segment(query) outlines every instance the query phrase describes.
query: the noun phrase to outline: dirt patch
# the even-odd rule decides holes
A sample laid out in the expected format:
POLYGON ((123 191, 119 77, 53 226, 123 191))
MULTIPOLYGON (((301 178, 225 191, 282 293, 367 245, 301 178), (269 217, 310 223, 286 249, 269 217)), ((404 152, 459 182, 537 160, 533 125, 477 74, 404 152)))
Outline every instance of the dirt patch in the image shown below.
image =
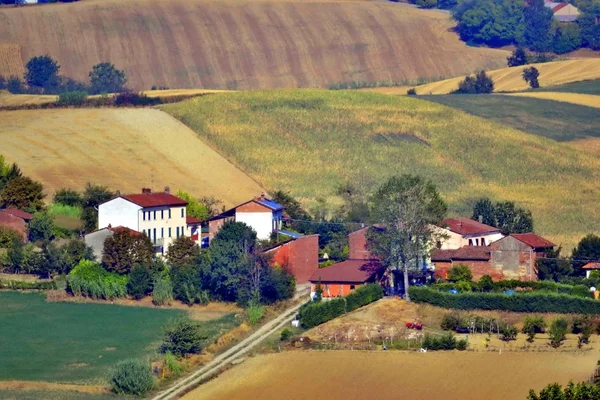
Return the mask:
POLYGON ((114 347, 107 347, 103 349, 106 351, 114 351, 118 348, 114 347))
POLYGON ((89 363, 73 363, 66 365, 70 368, 82 368, 86 367, 90 365, 89 363))
POLYGON ((44 382, 16 381, 0 381, 0 389, 19 390, 59 390, 72 391, 84 393, 109 393, 109 388, 101 386, 63 384, 44 382))

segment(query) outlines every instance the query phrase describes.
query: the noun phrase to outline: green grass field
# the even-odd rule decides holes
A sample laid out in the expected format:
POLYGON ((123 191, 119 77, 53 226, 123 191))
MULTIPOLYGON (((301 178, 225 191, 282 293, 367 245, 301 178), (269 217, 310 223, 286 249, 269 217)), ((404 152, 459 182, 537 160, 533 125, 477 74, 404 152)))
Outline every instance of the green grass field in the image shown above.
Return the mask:
POLYGON ((5 400, 87 400, 122 400, 133 399, 136 397, 124 396, 119 396, 108 393, 102 394, 83 393, 71 391, 59 390, 6 390, 0 389, 0 399, 5 400))
POLYGON ((49 303, 42 294, 30 293, 0 292, 0 380, 34 380, 67 383, 96 384, 102 385, 107 383, 106 377, 113 365, 120 360, 132 357, 150 357, 156 353, 161 341, 162 329, 169 319, 182 315, 182 311, 111 305, 105 304, 49 303))
POLYGON ((550 87, 541 88, 534 91, 568 92, 573 93, 589 94, 596 95, 600 95, 600 80, 586 80, 588 81, 583 81, 561 85, 550 87))
POLYGON ((309 204, 319 197, 334 201, 336 188, 348 181, 371 191, 392 174, 409 173, 420 174, 434 181, 442 191, 453 212, 468 215, 474 200, 482 196, 516 201, 532 210, 538 232, 568 247, 572 246, 585 234, 596 228, 600 215, 594 196, 598 191, 600 160, 595 156, 577 151, 543 137, 532 135, 450 108, 416 98, 350 91, 284 90, 225 93, 163 106, 162 109, 179 119, 196 131, 200 137, 269 190, 286 189, 309 204))
POLYGON ((600 127, 600 109, 550 100, 512 96, 494 95, 440 95, 438 96, 418 96, 420 98, 452 107, 483 118, 530 133, 559 141, 566 141, 590 137, 600 137, 599 125, 600 127))

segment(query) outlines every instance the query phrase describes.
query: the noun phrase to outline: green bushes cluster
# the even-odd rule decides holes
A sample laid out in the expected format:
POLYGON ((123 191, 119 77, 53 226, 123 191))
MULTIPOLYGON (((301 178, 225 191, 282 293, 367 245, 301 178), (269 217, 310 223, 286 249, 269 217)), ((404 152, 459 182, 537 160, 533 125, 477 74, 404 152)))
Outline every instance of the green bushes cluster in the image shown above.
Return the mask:
POLYGON ((427 334, 425 335, 423 340, 422 347, 428 350, 452 350, 456 349, 461 350, 465 350, 468 346, 466 339, 456 340, 455 336, 451 332, 447 332, 439 336, 434 336, 427 334))
POLYGON ((120 362, 116 365, 111 377, 110 381, 113 392, 120 394, 124 394, 140 396, 152 389, 154 382, 150 366, 141 360, 133 359, 128 359, 120 362))
POLYGON ((82 106, 86 101, 87 97, 87 93, 82 91, 76 91, 72 92, 68 92, 60 93, 57 104, 61 106, 82 106))
POLYGON ((307 329, 318 325, 377 300, 383 297, 383 290, 379 284, 368 284, 358 288, 352 293, 346 296, 327 301, 310 303, 302 307, 300 311, 300 318, 302 326, 307 329))
POLYGON ((568 331, 568 326, 569 324, 567 318, 559 317, 552 321, 548 333, 550 340, 550 345, 555 348, 559 347, 566 338, 566 335, 568 331))
POLYGON ((153 303, 156 305, 166 305, 170 304, 173 299, 173 286, 171 282, 170 276, 168 274, 164 274, 164 276, 160 276, 155 279, 152 293, 153 303))
POLYGON ((522 332, 523 333, 527 334, 528 338, 527 339, 528 342, 533 342, 536 334, 545 332, 546 324, 542 316, 538 315, 530 316, 525 317, 522 332))
POLYGON ((202 350, 202 346, 207 337, 202 331, 199 324, 186 318, 181 318, 176 320, 170 321, 168 325, 164 328, 164 336, 161 351, 164 353, 171 353, 174 355, 181 357, 190 354, 198 354, 202 350))
POLYGON ((127 293, 127 286, 128 278, 119 274, 107 272, 100 264, 87 260, 81 260, 77 266, 71 271, 67 277, 67 289, 76 296, 83 296, 95 299, 111 299, 125 297, 127 293))
POLYGON ((149 97, 143 93, 139 93, 131 91, 125 91, 117 94, 114 100, 114 104, 118 107, 127 106, 150 106, 160 104, 161 100, 158 98, 153 98, 149 97))
POLYGON ((246 310, 247 314, 247 318, 250 325, 253 326, 257 325, 263 317, 265 313, 265 308, 259 304, 254 303, 250 303, 246 310))
MULTIPOLYGON (((507 280, 492 282, 482 279, 476 283, 472 283, 470 287, 472 291, 491 292, 500 292, 511 289, 522 289, 534 291, 543 291, 582 297, 591 297, 588 289, 584 284, 571 285, 559 283, 552 281, 531 281, 507 280)), ((443 282, 431 285, 428 287, 442 291, 447 291, 454 289, 462 292, 470 290, 460 290, 467 288, 459 283, 443 282)))
POLYGON ((600 314, 600 302, 572 295, 538 292, 519 294, 510 296, 499 293, 478 293, 474 292, 457 294, 446 293, 422 287, 410 287, 409 292, 412 300, 418 303, 426 303, 445 308, 468 310, 476 309, 491 310, 501 310, 519 312, 546 312, 565 313, 600 314))
POLYGON ((17 290, 57 290, 57 285, 55 281, 40 281, 32 282, 9 280, 0 280, 0 289, 17 290))

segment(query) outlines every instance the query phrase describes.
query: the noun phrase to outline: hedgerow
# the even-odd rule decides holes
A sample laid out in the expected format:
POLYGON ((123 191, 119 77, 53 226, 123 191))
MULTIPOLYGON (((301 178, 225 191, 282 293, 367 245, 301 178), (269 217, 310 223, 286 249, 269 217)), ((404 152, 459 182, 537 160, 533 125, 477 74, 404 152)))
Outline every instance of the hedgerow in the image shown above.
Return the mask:
POLYGON ((455 294, 442 292, 422 287, 412 287, 408 289, 412 300, 418 303, 426 303, 445 308, 468 310, 476 309, 491 310, 501 310, 517 312, 544 312, 590 314, 600 314, 600 302, 594 300, 571 295, 541 292, 537 292, 509 295, 498 293, 479 293, 475 292, 455 294))
MULTIPOLYGON (((590 293, 585 285, 570 285, 558 283, 551 281, 530 281, 508 280, 493 282, 493 292, 499 292, 511 289, 529 289, 533 291, 542 291, 553 292, 561 294, 565 294, 582 297, 590 297, 590 293)), ((438 283, 428 286, 431 288, 443 291, 448 291, 452 289, 456 289, 460 291, 461 288, 455 283, 442 282, 444 283, 438 283)), ((481 291, 481 289, 477 283, 472 283, 472 291, 481 291)))
POLYGON ((67 277, 67 288, 75 295, 89 297, 95 299, 112 299, 126 296, 127 292, 126 286, 128 280, 127 276, 123 276, 115 273, 110 273, 103 269, 101 265, 92 261, 86 260, 81 260, 79 264, 71 271, 67 277))

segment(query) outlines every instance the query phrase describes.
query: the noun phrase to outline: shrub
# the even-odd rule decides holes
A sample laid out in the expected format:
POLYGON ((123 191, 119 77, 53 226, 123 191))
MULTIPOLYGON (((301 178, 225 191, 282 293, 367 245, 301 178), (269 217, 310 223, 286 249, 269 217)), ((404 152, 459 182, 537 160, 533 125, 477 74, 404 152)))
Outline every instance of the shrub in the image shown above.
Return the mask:
POLYGON ((62 216, 80 219, 83 211, 80 206, 75 206, 67 205, 59 203, 52 203, 48 208, 48 212, 52 217, 58 216, 62 216))
POLYGON ((164 329, 164 336, 161 350, 163 353, 170 352, 175 355, 182 357, 188 354, 198 354, 202 349, 202 343, 208 338, 201 330, 198 324, 186 318, 181 318, 179 319, 170 321, 164 329))
POLYGON ((151 98, 142 93, 139 93, 131 91, 125 91, 116 95, 115 100, 115 104, 117 107, 128 106, 150 106, 160 104, 161 101, 160 98, 151 98))
POLYGON ((152 292, 152 285, 153 281, 149 271, 146 267, 141 265, 136 265, 132 270, 128 277, 127 288, 128 293, 135 299, 138 300, 144 297, 152 292))
POLYGON ((251 326, 255 326, 263 317, 265 312, 265 308, 261 305, 252 303, 248 307, 246 311, 247 315, 248 322, 249 322, 251 326))
POLYGON ((152 293, 153 301, 154 305, 169 305, 173 299, 173 288, 170 277, 167 273, 165 276, 160 276, 155 279, 152 293))
POLYGON ((565 317, 560 317, 554 320, 553 320, 551 324, 549 329, 550 345, 555 348, 559 347, 566 338, 566 334, 568 330, 568 321, 565 317))
POLYGON ((467 76, 464 80, 459 83, 459 88, 452 93, 459 94, 481 94, 492 93, 494 89, 494 83, 491 77, 490 77, 483 71, 479 71, 475 77, 467 76))
POLYGON ((416 90, 415 88, 410 88, 409 90, 408 88, 407 95, 408 95, 412 96, 417 95, 416 90))
POLYGON ((494 283, 492 279, 489 275, 483 275, 479 280, 477 284, 478 289, 483 292, 490 292, 494 290, 494 283))
MULTIPOLYGON (((457 348, 457 342, 455 336, 451 332, 447 332, 440 336, 434 336, 427 334, 425 334, 422 345, 422 347, 428 350, 452 350, 457 348)), ((464 344, 465 348, 466 348, 466 343, 464 344)), ((460 345, 463 346, 463 344, 460 345)))
POLYGON ((102 268, 100 264, 85 259, 80 261, 76 267, 71 271, 67 277, 67 289, 73 294, 77 296, 84 296, 96 299, 112 299, 126 296, 127 277, 119 275, 115 273, 109 273, 102 268))
POLYGON ((53 200, 54 203, 61 204, 67 206, 72 206, 77 207, 82 206, 83 202, 83 198, 76 190, 65 188, 61 188, 54 193, 53 200))
POLYGON ((175 376, 179 375, 182 371, 182 369, 179 362, 175 356, 170 352, 169 351, 165 353, 165 355, 164 359, 166 368, 175 376))
POLYGON ((441 325, 441 329, 450 331, 454 331, 462 325, 462 319, 459 313, 455 312, 451 312, 446 314, 445 314, 442 320, 441 325))
POLYGON ((6 248, 11 247, 14 242, 22 242, 23 238, 21 234, 11 229, 4 227, 0 227, 0 248, 6 248))
POLYGON ((468 343, 466 339, 461 339, 456 342, 456 349, 460 351, 463 351, 467 349, 468 345, 468 343))
POLYGON ((539 88, 539 80, 538 82, 539 73, 538 69, 532 66, 532 67, 527 68, 523 69, 522 74, 523 79, 529 84, 532 89, 539 88))
POLYGON ((154 382, 150 366, 141 360, 133 359, 128 359, 120 362, 116 365, 111 377, 110 381, 113 392, 120 394, 127 394, 140 396, 152 389, 154 382))
POLYGON ((293 335, 293 333, 289 328, 285 328, 281 333, 280 338, 281 341, 286 341, 290 339, 293 335))
POLYGON ((572 326, 572 333, 576 334, 580 334, 580 341, 583 343, 587 343, 594 329, 594 324, 592 320, 588 314, 583 316, 577 316, 573 317, 572 326))
POLYGON ((533 342, 536 334, 545 332, 546 324, 542 316, 535 315, 533 316, 529 316, 525 317, 522 332, 528 335, 527 342, 533 342))
POLYGON ((472 272, 468 266, 461 264, 453 267, 449 269, 448 274, 448 280, 451 282, 471 282, 473 277, 472 272))
POLYGON ((367 285, 361 286, 351 293, 345 297, 346 301, 346 312, 349 312, 371 303, 382 298, 383 296, 383 290, 381 286, 377 284, 369 284, 367 285))
POLYGON ((508 341, 515 340, 518 332, 517 328, 514 325, 506 323, 504 324, 503 324, 500 330, 500 339, 504 341, 508 341))
POLYGON ((76 91, 74 92, 65 92, 59 94, 59 98, 57 104, 63 106, 82 106, 85 102, 87 98, 87 93, 80 91, 76 91))

